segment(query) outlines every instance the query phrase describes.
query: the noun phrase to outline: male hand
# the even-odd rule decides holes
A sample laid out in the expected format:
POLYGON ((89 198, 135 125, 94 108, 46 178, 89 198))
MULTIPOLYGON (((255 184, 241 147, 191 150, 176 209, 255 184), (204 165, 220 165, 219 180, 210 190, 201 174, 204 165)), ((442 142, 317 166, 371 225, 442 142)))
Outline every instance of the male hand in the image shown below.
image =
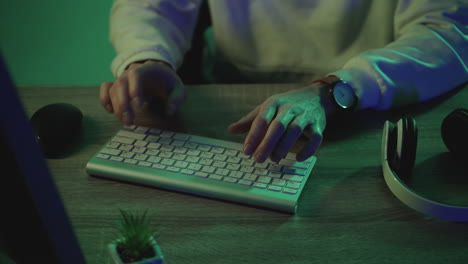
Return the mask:
POLYGON ((100 85, 100 104, 110 113, 114 113, 124 125, 129 125, 133 124, 134 118, 134 112, 132 108, 132 101, 138 106, 142 106, 145 101, 149 101, 155 97, 159 97, 167 102, 167 112, 170 116, 180 107, 186 96, 186 90, 181 80, 173 69, 169 65, 161 61, 149 60, 142 63, 137 62, 130 65, 127 70, 123 72, 119 78, 113 82, 105 82, 100 85))
POLYGON ((264 162, 269 156, 272 161, 278 162, 285 156, 303 132, 309 135, 309 141, 300 151, 295 158, 299 161, 303 161, 312 156, 322 142, 322 134, 326 125, 326 118, 335 110, 332 104, 326 95, 327 91, 325 84, 321 83, 315 83, 307 87, 271 96, 247 115, 242 118, 228 127, 229 132, 237 134, 249 131, 244 143, 244 153, 248 155, 254 154, 254 157, 257 162, 264 162))

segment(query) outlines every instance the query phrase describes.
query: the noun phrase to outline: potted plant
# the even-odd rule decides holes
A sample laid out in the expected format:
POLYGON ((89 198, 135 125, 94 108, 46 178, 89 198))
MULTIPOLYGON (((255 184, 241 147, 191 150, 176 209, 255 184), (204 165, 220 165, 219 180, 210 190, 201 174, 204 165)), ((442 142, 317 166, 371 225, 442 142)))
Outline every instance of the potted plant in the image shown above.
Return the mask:
POLYGON ((155 239, 156 231, 152 226, 146 210, 141 214, 132 213, 121 210, 120 211, 121 216, 118 222, 117 229, 118 233, 118 238, 107 246, 113 263, 118 264, 130 263, 135 264, 164 264, 164 259, 161 250, 155 239))

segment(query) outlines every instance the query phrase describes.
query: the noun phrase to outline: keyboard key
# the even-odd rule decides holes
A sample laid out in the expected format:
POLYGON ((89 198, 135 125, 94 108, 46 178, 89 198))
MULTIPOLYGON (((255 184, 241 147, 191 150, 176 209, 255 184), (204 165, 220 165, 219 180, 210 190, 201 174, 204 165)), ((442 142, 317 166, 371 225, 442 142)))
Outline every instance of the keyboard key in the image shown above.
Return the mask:
POLYGON ((145 134, 137 133, 129 131, 124 130, 120 130, 117 134, 117 136, 129 138, 133 139, 142 140, 147 136, 145 134))
POLYGON ((268 169, 272 171, 278 171, 278 172, 282 170, 283 166, 278 164, 275 164, 271 163, 270 165, 269 163, 268 169))
POLYGON ((169 145, 171 145, 169 144, 173 141, 172 140, 171 138, 165 138, 161 137, 158 142, 162 144, 169 145))
POLYGON ((198 150, 203 151, 205 152, 210 151, 211 147, 207 145, 199 144, 198 149, 198 150))
POLYGON ((297 190, 295 189, 287 188, 283 188, 283 193, 292 194, 296 194, 297 192, 297 190))
POLYGON ((258 176, 253 174, 248 173, 250 174, 245 174, 243 177, 243 179, 251 181, 256 181, 258 176))
POLYGON ((190 149, 185 153, 188 155, 195 156, 199 156, 201 152, 198 150, 190 149))
POLYGON ((134 157, 134 159, 142 161, 146 161, 146 160, 148 157, 148 155, 144 154, 136 154, 134 157))
POLYGON ((184 174, 191 175, 192 175, 196 172, 195 171, 188 169, 182 169, 180 172, 184 174))
POLYGON ((171 158, 173 154, 173 153, 165 151, 161 151, 158 155, 159 157, 164 158, 171 158))
POLYGON ((233 170, 239 170, 240 166, 240 165, 237 164, 227 163, 226 169, 233 170))
POLYGON ((279 192, 283 189, 281 187, 273 185, 269 185, 267 189, 273 191, 279 192))
POLYGON ((186 159, 184 158, 188 157, 184 154, 175 153, 174 155, 173 153, 172 159, 182 161, 186 159))
POLYGON ((167 138, 171 138, 176 134, 173 132, 167 131, 163 131, 160 135, 160 137, 167 138))
POLYGON ((194 170, 197 171, 201 170, 202 166, 203 165, 198 164, 194 164, 192 163, 188 165, 188 169, 194 170))
POLYGON ((150 128, 139 126, 137 127, 136 127, 135 131, 134 129, 135 132, 145 134, 149 129, 150 128))
POLYGON ((178 133, 174 135, 173 138, 176 139, 185 141, 189 140, 190 136, 186 134, 178 133))
POLYGON ((188 162, 182 161, 176 161, 174 165, 175 167, 182 168, 186 168, 188 166, 188 162))
POLYGON ((161 164, 154 164, 153 163, 152 168, 159 169, 163 170, 166 169, 166 166, 161 164))
POLYGON ((270 163, 265 162, 261 163, 259 163, 255 162, 254 167, 256 168, 267 169, 267 167, 268 167, 270 163))
POLYGON ((148 143, 148 142, 142 140, 138 140, 133 144, 136 146, 142 147, 146 147, 148 143))
POLYGON ((135 146, 132 151, 132 152, 139 153, 144 153, 146 150, 146 148, 137 146, 135 146))
POLYGON ((151 149, 147 149, 145 152, 145 154, 155 156, 159 154, 160 152, 159 150, 151 149))
POLYGON ((214 161, 212 164, 212 166, 220 168, 224 168, 226 166, 226 162, 220 161, 214 161))
POLYGON ((188 155, 186 159, 184 159, 188 162, 193 163, 198 163, 200 159, 199 157, 189 156, 188 155))
POLYGON ((216 168, 211 166, 203 166, 202 168, 202 172, 211 173, 213 173, 214 172, 216 168))
POLYGON ((99 153, 97 156, 97 158, 104 159, 108 159, 112 156, 110 156, 106 154, 99 153))
POLYGON ((121 150, 126 151, 131 151, 133 149, 133 145, 124 144, 120 144, 122 145, 118 148, 121 150))
POLYGON ((283 170, 284 173, 287 174, 304 175, 305 175, 306 171, 305 169, 290 167, 284 167, 283 170))
POLYGON ((165 169, 172 172, 179 172, 180 170, 181 169, 176 167, 170 166, 165 169))
POLYGON ((160 137, 159 136, 149 135, 148 135, 145 140, 149 142, 158 142, 160 137))
POLYGON ((151 134, 155 135, 159 135, 162 131, 163 130, 157 129, 149 129, 148 133, 151 134))
POLYGON ((231 177, 238 178, 242 178, 243 175, 245 175, 241 172, 237 171, 230 171, 229 176, 231 177))
POLYGON ((147 160, 149 162, 155 163, 159 163, 162 159, 159 157, 154 156, 150 156, 147 160))
POLYGON ((153 149, 160 149, 161 145, 160 143, 149 143, 147 147, 153 149))
POLYGON ((215 174, 222 175, 222 176, 226 176, 228 175, 230 171, 226 169, 218 168, 217 170, 216 168, 215 174))
POLYGON ((238 181, 236 178, 230 177, 226 177, 225 176, 224 181, 228 182, 235 183, 238 181))
POLYGON ((267 184, 256 182, 252 184, 252 186, 258 188, 265 189, 267 188, 267 184))
POLYGON ((117 149, 119 148, 121 144, 120 143, 111 141, 111 143, 110 141, 107 145, 107 147, 117 149))
POLYGON ((247 166, 241 166, 240 171, 243 172, 248 173, 252 173, 254 169, 253 167, 247 166))
POLYGON ((178 153, 185 154, 187 151, 187 149, 182 147, 175 147, 173 151, 174 153, 178 153))
POLYGON ((230 163, 234 163, 238 164, 241 160, 241 158, 237 157, 228 157, 226 161, 230 163))
POLYGON ((237 156, 238 152, 237 150, 230 149, 226 149, 224 153, 225 155, 230 156, 235 156, 233 157, 237 156))
POLYGON ((202 152, 200 155, 201 158, 206 158, 211 159, 214 155, 213 153, 207 152, 202 152))
POLYGON ((206 165, 208 166, 212 164, 213 162, 213 160, 205 158, 201 158, 199 163, 202 165, 206 165))
POLYGON ((299 189, 299 188, 301 184, 298 182, 288 182, 286 186, 287 188, 298 189, 299 189))
POLYGON ((210 151, 214 153, 221 154, 224 152, 224 148, 218 147, 211 147, 211 150, 210 151))
POLYGON ((294 167, 298 168, 307 169, 308 167, 308 163, 304 162, 299 162, 295 160, 283 159, 279 161, 280 166, 281 165, 284 165, 290 167, 294 167))
POLYGON ((281 178, 283 174, 281 172, 273 171, 269 171, 269 173, 267 175, 273 178, 281 178))
POLYGON ((104 148, 100 151, 101 152, 99 153, 106 154, 114 156, 118 156, 122 151, 121 150, 109 148, 106 147, 104 148))
POLYGON ((121 157, 130 159, 134 157, 135 153, 126 151, 122 152, 120 155, 121 157))
POLYGON ((170 145, 162 145, 160 148, 160 150, 164 151, 171 152, 174 150, 174 147, 170 145))
POLYGON ((191 149, 197 149, 198 145, 197 143, 189 142, 185 142, 184 147, 191 149))
POLYGON ((256 162, 254 160, 248 159, 242 159, 241 161, 241 165, 250 166, 254 166, 252 165, 256 162))
POLYGON ((302 182, 302 181, 304 177, 302 176, 295 175, 285 174, 282 178, 285 180, 289 181, 302 182))
POLYGON ((223 154, 215 154, 213 157, 214 160, 225 161, 227 158, 227 156, 223 154))
POLYGON ((175 162, 174 160, 165 158, 166 159, 162 159, 161 164, 164 165, 168 166, 172 166, 175 162))
POLYGON ((286 181, 282 179, 273 179, 272 184, 278 186, 284 186, 286 183, 286 181))
POLYGON ((138 164, 139 165, 145 167, 150 167, 152 164, 148 162, 143 161, 139 161, 138 164))
POLYGON ((200 177, 204 177, 204 178, 208 177, 208 174, 204 172, 203 172, 198 171, 193 174, 200 177))
POLYGON ((265 176, 259 176, 258 181, 258 182, 268 184, 271 182, 272 178, 265 176))
POLYGON ((242 179, 237 182, 242 185, 251 186, 252 182, 253 181, 249 181, 247 180, 242 179))
POLYGON ((133 159, 125 159, 124 162, 125 163, 134 165, 137 164, 138 161, 133 159))
POLYGON ((180 140, 176 140, 176 139, 172 141, 171 144, 172 146, 179 147, 184 146, 185 142, 185 141, 180 140))
POLYGON ((215 175, 209 175, 208 178, 216 180, 222 180, 223 178, 223 176, 217 175, 213 174, 215 175))
POLYGON ((256 168, 255 168, 253 172, 254 174, 261 175, 267 175, 268 171, 266 169, 256 168))
POLYGON ((111 160, 119 162, 122 162, 124 159, 121 157, 115 156, 111 156, 110 159, 111 160))

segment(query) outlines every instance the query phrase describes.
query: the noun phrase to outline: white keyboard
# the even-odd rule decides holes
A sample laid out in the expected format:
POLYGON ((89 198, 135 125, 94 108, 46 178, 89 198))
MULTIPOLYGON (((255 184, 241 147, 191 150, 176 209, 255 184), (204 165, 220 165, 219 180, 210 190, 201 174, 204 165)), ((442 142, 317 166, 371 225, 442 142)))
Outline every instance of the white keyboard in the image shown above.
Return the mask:
POLYGON ((279 210, 292 213, 296 212, 299 197, 316 161, 316 157, 312 156, 304 162, 296 162, 294 153, 290 153, 277 164, 269 160, 263 163, 256 163, 252 156, 245 155, 242 151, 242 144, 199 136, 134 126, 129 126, 123 128, 100 149, 89 161, 86 166, 87 174, 149 185, 184 192, 279 210))

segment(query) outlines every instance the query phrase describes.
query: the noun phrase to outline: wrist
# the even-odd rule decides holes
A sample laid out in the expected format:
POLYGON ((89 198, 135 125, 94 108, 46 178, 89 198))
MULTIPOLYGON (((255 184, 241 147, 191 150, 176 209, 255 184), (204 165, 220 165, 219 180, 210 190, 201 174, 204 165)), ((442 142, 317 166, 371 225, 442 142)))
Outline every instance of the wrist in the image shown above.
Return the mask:
POLYGON ((312 84, 311 88, 320 98, 320 102, 325 111, 326 117, 328 118, 339 112, 339 110, 338 106, 334 103, 330 97, 330 89, 328 84, 323 83, 319 82, 316 82, 312 84))
POLYGON ((140 64, 153 63, 157 63, 162 64, 170 68, 171 69, 173 69, 171 65, 165 61, 161 60, 153 59, 144 59, 146 60, 141 60, 133 62, 128 65, 126 69, 130 68, 131 65, 136 64, 140 64))

